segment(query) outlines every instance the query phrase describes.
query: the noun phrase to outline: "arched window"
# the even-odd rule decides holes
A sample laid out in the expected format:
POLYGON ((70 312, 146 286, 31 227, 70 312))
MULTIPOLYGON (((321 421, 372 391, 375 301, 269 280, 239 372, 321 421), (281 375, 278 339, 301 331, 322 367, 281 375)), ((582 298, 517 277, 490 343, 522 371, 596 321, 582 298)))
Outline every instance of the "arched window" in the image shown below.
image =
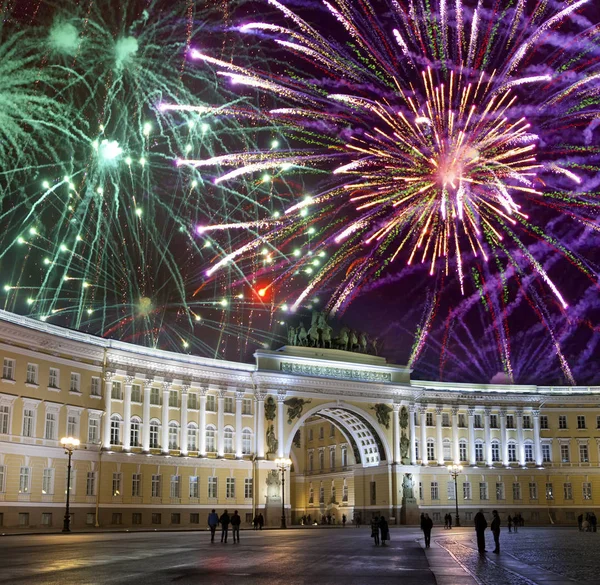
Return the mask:
POLYGON ((513 441, 509 441, 508 444, 508 456, 509 462, 513 463, 517 461, 516 443, 513 441))
POLYGON ((528 463, 533 463, 534 461, 534 454, 533 443, 530 441, 525 441, 524 447, 525 455, 525 462, 528 463))
POLYGON ((172 421, 169 423, 168 436, 168 445, 169 449, 174 449, 172 450, 178 449, 179 437, 179 425, 176 421, 172 421))
POLYGON ((152 449, 159 449, 159 430, 160 424, 158 420, 154 419, 150 421, 150 438, 149 447, 152 449))
POLYGON ((498 440, 492 440, 491 446, 492 452, 492 461, 495 462, 499 462, 500 460, 500 445, 498 440))
POLYGON ((198 428, 196 424, 192 422, 188 424, 187 429, 188 451, 197 451, 197 444, 198 428))
POLYGON ((452 459, 451 448, 451 444, 450 439, 444 439, 443 442, 443 456, 445 461, 449 461, 452 459))
POLYGON ((321 450, 319 453, 319 470, 324 470, 324 452, 321 450))
POLYGON ((343 503, 347 503, 348 501, 348 487, 346 478, 344 478, 343 483, 343 492, 342 501, 343 503))
POLYGON ((427 440, 427 459, 430 461, 435 461, 436 457, 435 456, 435 440, 431 438, 427 440))
POLYGON ((114 414, 111 416, 110 437, 110 445, 120 445, 121 443, 120 432, 122 419, 118 414, 114 414))
POLYGON ((314 456, 313 452, 309 452, 308 467, 308 471, 311 472, 314 470, 314 456))
POLYGON ((484 454, 483 443, 480 439, 475 442, 475 456, 476 462, 483 462, 484 460, 484 454))
POLYGON ((467 457, 467 442, 464 438, 459 441, 459 460, 464 462, 468 460, 467 457))
POLYGON ((242 454, 246 455, 251 454, 252 448, 252 436, 253 434, 251 430, 245 427, 242 432, 242 454))
POLYGON ((229 454, 234 453, 234 431, 232 427, 228 426, 224 428, 224 453, 229 454))
POLYGON ((131 417, 130 430, 130 447, 140 447, 140 434, 141 420, 138 416, 131 417))
POLYGON ((212 425, 206 425, 206 452, 216 452, 216 428, 212 425))

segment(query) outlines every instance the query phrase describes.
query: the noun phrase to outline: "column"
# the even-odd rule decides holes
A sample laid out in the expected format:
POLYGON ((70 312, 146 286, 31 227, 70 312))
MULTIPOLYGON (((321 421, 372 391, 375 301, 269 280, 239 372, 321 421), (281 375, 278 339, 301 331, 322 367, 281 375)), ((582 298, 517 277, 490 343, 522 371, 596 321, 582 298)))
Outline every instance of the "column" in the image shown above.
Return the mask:
POLYGON ((485 408, 484 413, 484 422, 485 444, 485 454, 486 464, 489 468, 493 466, 492 453, 491 437, 490 422, 491 408, 485 408))
POLYGON ((206 457, 206 389, 202 387, 199 391, 200 406, 199 419, 199 457, 206 457))
POLYGON ((217 397, 217 414, 218 418, 217 439, 217 456, 220 458, 224 458, 224 398, 227 391, 223 389, 219 391, 217 397))
POLYGON ((444 464, 443 442, 442 429, 442 410, 443 410, 441 406, 436 406, 436 422, 437 456, 437 464, 443 466, 444 464))
POLYGON ((452 455, 454 464, 460 464, 459 440, 458 423, 458 407, 452 407, 452 437, 453 443, 452 447, 453 453, 452 455))
POLYGON ((131 447, 131 401, 132 385, 134 377, 130 376, 125 379, 124 390, 124 407, 123 411, 124 425, 124 434, 122 442, 124 451, 129 451, 131 447))
POLYGON ((469 446, 469 453, 468 453, 470 465, 476 465, 475 444, 475 436, 474 421, 475 409, 472 407, 468 407, 468 424, 469 446))
POLYGON ((149 452, 150 448, 150 397, 152 385, 152 381, 147 380, 144 385, 143 406, 143 414, 142 437, 142 448, 143 452, 149 452))
POLYGON ((523 412, 520 408, 516 413, 517 423, 517 454, 520 467, 525 467, 525 454, 524 445, 523 422, 523 412))
POLYGON ((412 403, 409 408, 410 417, 409 423, 410 445, 410 461, 411 465, 416 465, 417 461, 416 454, 416 433, 415 422, 416 406, 412 403))
POLYGON ((243 427, 242 418, 242 410, 244 391, 236 391, 236 402, 235 419, 236 423, 235 434, 235 453, 236 459, 243 459, 242 444, 242 431, 243 427))
POLYGON ((188 397, 189 385, 183 385, 181 391, 180 421, 181 428, 180 429, 180 453, 183 457, 188 455, 188 436, 187 432, 188 418, 188 397))
POLYGON ((502 458, 502 465, 505 467, 509 467, 508 447, 507 424, 506 419, 507 413, 507 409, 500 409, 500 426, 502 458))
POLYGON ((266 396, 265 392, 255 392, 256 404, 255 416, 257 421, 256 442, 256 457, 259 459, 264 459, 265 455, 265 443, 264 414, 264 401, 266 396))
POLYGON ((115 373, 107 372, 104 376, 105 407, 104 418, 104 433, 102 445, 104 449, 110 450, 111 446, 110 441, 111 419, 112 409, 112 379, 115 373))
POLYGON ((162 420, 161 445, 161 449, 163 454, 168 454, 169 452, 168 438, 169 412, 169 399, 170 383, 164 381, 163 386, 162 420))
POLYGON ((421 405, 420 410, 420 426, 421 436, 420 445, 421 465, 428 465, 427 444, 427 437, 426 418, 426 414, 427 408, 421 405))
POLYGON ((541 467, 543 464, 543 456, 541 447, 540 426, 540 410, 532 410, 533 419, 534 441, 534 454, 536 466, 541 467))
POLYGON ((277 396, 277 421, 278 451, 278 457, 284 457, 284 401, 286 397, 285 392, 279 392, 277 396))
POLYGON ((400 464, 402 460, 401 456, 400 443, 400 432, 399 417, 399 413, 401 406, 399 403, 393 403, 393 429, 394 451, 394 463, 400 464))

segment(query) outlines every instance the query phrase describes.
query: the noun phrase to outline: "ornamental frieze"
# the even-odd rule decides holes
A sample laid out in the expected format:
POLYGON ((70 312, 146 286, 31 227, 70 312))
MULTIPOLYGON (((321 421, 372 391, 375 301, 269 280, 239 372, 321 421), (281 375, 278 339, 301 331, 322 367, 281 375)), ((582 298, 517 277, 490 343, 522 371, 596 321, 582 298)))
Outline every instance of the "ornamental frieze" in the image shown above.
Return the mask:
POLYGON ((328 366, 322 366, 289 362, 280 362, 280 370, 287 373, 311 376, 355 380, 365 382, 392 382, 391 373, 379 372, 370 371, 328 366))

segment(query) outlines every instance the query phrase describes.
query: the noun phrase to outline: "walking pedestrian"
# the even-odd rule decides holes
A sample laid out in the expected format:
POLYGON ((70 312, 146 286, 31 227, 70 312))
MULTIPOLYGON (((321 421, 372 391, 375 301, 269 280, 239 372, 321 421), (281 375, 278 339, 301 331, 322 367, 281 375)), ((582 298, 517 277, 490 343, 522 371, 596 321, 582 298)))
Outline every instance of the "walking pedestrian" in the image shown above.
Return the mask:
POLYGON ((509 514, 507 520, 508 532, 511 533, 512 531, 512 518, 509 514))
POLYGON ((259 530, 262 531, 264 523, 264 518, 262 514, 263 513, 259 513, 258 520, 259 530))
POLYGON ((219 520, 218 516, 213 508, 211 512, 208 516, 208 525, 210 529, 211 535, 211 543, 214 543, 214 539, 216 530, 219 520))
POLYGON ((253 519, 253 528, 254 530, 258 530, 258 515, 255 515, 253 519))
POLYGON ((377 515, 372 516, 371 525, 371 537, 374 538, 374 543, 375 545, 379 545, 380 541, 379 532, 379 519, 377 515))
POLYGON ((597 518, 594 512, 591 512, 590 517, 590 523, 592 531, 593 532, 597 532, 597 518))
POLYGON ((444 517, 444 529, 448 529, 449 524, 448 521, 448 514, 446 513, 444 517))
POLYGON ((236 509, 231 517, 231 521, 233 538, 233 542, 239 544, 240 526, 241 522, 241 518, 236 509))
POLYGON ((485 530, 488 525, 482 510, 481 508, 475 516, 474 521, 477 539, 477 545, 479 553, 483 554, 483 553, 487 552, 485 548, 485 530))
POLYGON ((229 526, 231 519, 226 509, 219 519, 221 526, 221 542, 227 543, 227 538, 228 536, 229 526))
POLYGON ((382 546, 385 546, 387 540, 390 540, 389 526, 387 521, 384 516, 381 516, 379 523, 379 527, 381 534, 381 542, 382 546))
POLYGON ((424 523, 423 533, 424 531, 425 547, 430 548, 431 533, 433 526, 433 522, 429 515, 425 514, 424 520, 423 525, 424 523))
POLYGON ((584 517, 582 512, 577 518, 578 526, 579 531, 583 531, 582 524, 583 526, 583 521, 584 517))
POLYGON ((448 529, 452 529, 452 515, 450 512, 448 515, 448 529))
POLYGON ((491 524, 491 530, 493 535, 495 546, 494 553, 499 554, 500 550, 500 545, 499 541, 500 533, 500 527, 501 523, 499 515, 497 510, 493 510, 492 515, 493 513, 493 518, 491 524))
POLYGON ((342 522, 343 528, 345 528, 346 522, 347 519, 345 514, 343 514, 342 517, 342 522))

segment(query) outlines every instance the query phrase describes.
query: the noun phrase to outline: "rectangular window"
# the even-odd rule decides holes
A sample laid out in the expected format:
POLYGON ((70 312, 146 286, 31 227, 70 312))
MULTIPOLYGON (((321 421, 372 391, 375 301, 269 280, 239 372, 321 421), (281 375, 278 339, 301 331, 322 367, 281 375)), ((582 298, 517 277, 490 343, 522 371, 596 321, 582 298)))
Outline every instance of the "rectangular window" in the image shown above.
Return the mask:
POLYGON ((189 393, 188 396, 188 409, 194 410, 198 410, 198 397, 197 393, 189 393))
POLYGON ((229 414, 234 413, 234 401, 233 397, 225 397, 224 400, 224 412, 229 414))
POLYGON ((346 483, 344 483, 343 488, 343 494, 342 501, 346 503, 348 502, 348 487, 346 483))
POLYGON ((22 433, 24 437, 34 437, 34 432, 35 410, 31 409, 25 408, 23 412, 23 433, 22 433))
POLYGON ((484 460, 484 455, 483 444, 481 443, 476 443, 475 446, 475 456, 476 462, 483 462, 484 460))
POLYGON ((160 513, 152 513, 151 516, 151 523, 155 525, 160 525, 162 521, 160 513))
POLYGON ((492 454, 492 461, 495 462, 499 462, 500 460, 500 446, 498 442, 492 442, 491 448, 492 454))
POLYGON ((309 490, 309 499, 308 503, 310 504, 314 504, 314 489, 311 483, 309 490))
POLYGON ((455 489, 455 485, 454 481, 448 481, 447 484, 447 496, 448 500, 455 500, 456 498, 455 489))
POLYGON ((132 385, 131 394, 131 401, 135 403, 141 403, 142 401, 142 397, 141 386, 138 384, 134 384, 132 385))
POLYGON ((92 377, 91 382, 91 392, 90 392, 92 396, 99 396, 101 395, 100 388, 101 388, 100 383, 100 378, 98 377, 92 377))
POLYGON ((180 523, 180 513, 171 513, 171 524, 179 525, 180 523))
POLYGON ((563 429, 561 430, 567 429, 567 419, 566 415, 559 415, 559 429, 563 429))
POLYGON ((49 527, 53 526, 52 525, 52 513, 42 513, 42 519, 41 517, 42 522, 42 526, 49 527))
POLYGON ((376 482, 372 481, 370 483, 370 504, 372 505, 376 505, 377 501, 376 490, 376 482))
POLYGON ((467 500, 471 500, 472 498, 471 482, 464 482, 463 485, 463 499, 467 500))
POLYGON ((42 483, 42 494, 49 495, 54 493, 54 468, 46 468, 43 470, 42 483))
POLYGON ((529 496, 530 500, 537 500, 538 498, 538 494, 537 483, 533 482, 529 482, 529 496))
POLYGON ((552 500, 554 499, 553 488, 553 484, 549 482, 548 482, 544 485, 546 485, 545 492, 546 490, 546 500, 552 500))
POLYGON ((567 500, 573 500, 572 485, 571 483, 564 483, 563 487, 563 491, 564 499, 567 500))
POLYGON ((514 443, 509 443, 508 446, 508 456, 509 462, 513 463, 517 461, 516 448, 516 444, 514 443))
POLYGON ((0 465, 0 493, 4 493, 5 489, 5 483, 6 469, 4 465, 0 465))
POLYGON ((70 376, 70 392, 80 392, 80 374, 78 373, 74 373, 72 372, 70 376))
POLYGON ((177 408, 179 406, 178 399, 178 394, 176 390, 171 390, 169 393, 169 407, 173 407, 177 408))
POLYGON ((545 415, 541 415, 540 418, 540 428, 544 430, 545 430, 549 429, 548 418, 549 417, 545 415))
POLYGON ((490 416, 490 428, 497 429, 498 427, 498 416, 494 414, 493 414, 491 415, 490 416))
POLYGON ((142 523, 142 514, 140 513, 132 513, 132 525, 141 525, 142 523))
POLYGON ((86 525, 94 525, 95 523, 95 513, 87 513, 86 516, 86 525))
POLYGON ((569 463, 570 461, 570 447, 569 445, 565 443, 561 443, 560 447, 561 457, 561 462, 564 463, 569 463))
POLYGON ((481 414, 475 414, 474 417, 474 424, 475 428, 483 428, 482 419, 482 418, 481 414))
POLYGON ((14 380, 15 370, 15 359, 4 358, 3 363, 3 379, 10 380, 14 380))
POLYGON ((177 475, 172 475, 170 483, 170 497, 176 499, 181 497, 181 476, 177 475))
POLYGON ((228 477, 227 479, 226 477, 226 498, 235 498, 235 478, 228 477))
POLYGON ((152 476, 151 481, 151 497, 156 498, 161 498, 161 475, 157 474, 152 476))
POLYGON ((313 441, 313 429, 311 429, 313 428, 309 429, 309 436, 308 440, 311 441, 313 441))
POLYGON ((489 499, 488 490, 488 484, 485 482, 480 482, 479 485, 480 496, 480 500, 487 500, 489 499))
POLYGON ((460 461, 467 461, 467 443, 465 442, 460 442, 459 445, 459 457, 460 461))
POLYGON ((496 500, 500 501, 505 499, 505 488, 504 483, 500 482, 496 482, 496 500))
POLYGON ((20 527, 24 527, 29 526, 29 513, 19 513, 19 525, 20 527))
POLYGON ((52 413, 46 413, 45 429, 45 433, 44 435, 45 439, 52 440, 56 439, 56 414, 52 413))
POLYGON ((123 398, 122 385, 120 381, 115 381, 113 382, 112 383, 111 394, 111 398, 117 400, 122 400, 123 398))
POLYGON ((465 414, 459 414, 458 417, 458 426, 461 428, 465 428, 466 426, 465 418, 465 414))
POLYGON ((246 478, 244 481, 244 495, 245 499, 251 499, 253 495, 253 479, 251 478, 246 478))
POLYGON ((580 462, 583 463, 589 463, 589 452, 587 443, 580 443, 579 446, 579 450, 580 462))
POLYGON ((211 412, 216 412, 216 404, 215 395, 209 394, 206 397, 206 411, 211 412))
POLYGON ((444 412, 443 414, 442 412, 442 426, 445 427, 449 427, 450 425, 450 418, 449 413, 444 412))
POLYGON ((586 427, 585 416, 583 415, 578 415, 577 418, 577 428, 580 429, 585 429, 586 427))
POLYGON ((324 437, 324 428, 321 426, 319 429, 319 438, 321 441, 324 437))
POLYGON ((432 441, 428 441, 427 446, 427 457, 429 461, 434 461, 435 459, 435 443, 432 441))
POLYGON ((0 434, 9 434, 9 428, 10 410, 9 406, 0 406, 0 434))
POLYGON ((132 497, 141 497, 142 493, 141 491, 142 485, 142 475, 139 473, 133 473, 132 476, 132 494, 131 492, 132 497))
POLYGON ((426 425, 429 426, 433 426, 433 413, 429 412, 427 412, 426 415, 426 425))
POLYGON ((243 399, 242 406, 242 414, 245 415, 251 415, 252 413, 252 400, 250 399, 243 399))
POLYGON ((99 439, 99 419, 94 418, 90 418, 88 422, 88 443, 93 444, 97 443, 99 439))
POLYGON ((38 385, 38 368, 37 364, 28 363, 27 368, 26 379, 26 383, 34 385, 38 385))
POLYGON ((199 477, 197 476, 190 476, 189 481, 189 497, 195 499, 199 498, 199 477))
POLYGON ((333 423, 331 423, 330 426, 330 437, 334 437, 335 435, 335 427, 333 423))
POLYGON ((524 415, 523 418, 523 428, 526 429, 530 429, 532 428, 531 423, 531 417, 528 415, 524 415))
POLYGON ((434 500, 439 500, 439 492, 438 483, 436 482, 431 482, 431 499, 434 500))
POLYGON ((49 380, 48 385, 50 388, 59 389, 60 377, 59 369, 50 367, 52 368, 49 368, 49 380))
POLYGON ((525 460, 526 463, 530 463, 534 461, 533 448, 533 444, 529 443, 524 444, 525 460))
POLYGON ((77 417, 72 415, 70 415, 67 419, 67 436, 72 437, 77 437, 77 417))
POLYGON ((542 454, 543 462, 546 463, 550 463, 551 461, 551 445, 546 443, 545 443, 543 444, 542 445, 542 454))
POLYGON ((319 502, 320 504, 324 504, 325 500, 324 494, 325 492, 324 487, 321 485, 319 489, 319 502))
POLYGON ((150 404, 153 405, 157 406, 161 404, 160 389, 155 387, 150 388, 150 404))
POLYGON ((28 467, 20 467, 19 486, 19 494, 25 494, 29 493, 30 489, 30 479, 31 469, 28 467))
POLYGON ((507 415, 506 418, 506 425, 508 429, 513 429, 514 427, 514 415, 507 415))
POLYGON ((211 499, 216 499, 218 491, 217 477, 213 476, 212 476, 208 478, 208 498, 211 499))
POLYGON ((518 482, 514 482, 513 485, 513 500, 517 501, 522 499, 521 484, 518 482))
POLYGON ((199 524, 200 522, 200 517, 199 513, 190 513, 190 524, 199 524))
POLYGON ((95 472, 87 472, 86 483, 86 496, 95 496, 96 492, 95 489, 95 472))
POLYGON ((122 474, 120 473, 113 473, 112 480, 112 496, 115 497, 121 496, 121 488, 122 474))
POLYGON ((592 498, 592 487, 590 482, 584 482, 582 486, 583 490, 583 499, 586 500, 591 500, 592 498))
POLYGON ((111 523, 114 525, 121 525, 122 523, 122 513, 118 512, 113 512, 112 515, 112 519, 111 523))

